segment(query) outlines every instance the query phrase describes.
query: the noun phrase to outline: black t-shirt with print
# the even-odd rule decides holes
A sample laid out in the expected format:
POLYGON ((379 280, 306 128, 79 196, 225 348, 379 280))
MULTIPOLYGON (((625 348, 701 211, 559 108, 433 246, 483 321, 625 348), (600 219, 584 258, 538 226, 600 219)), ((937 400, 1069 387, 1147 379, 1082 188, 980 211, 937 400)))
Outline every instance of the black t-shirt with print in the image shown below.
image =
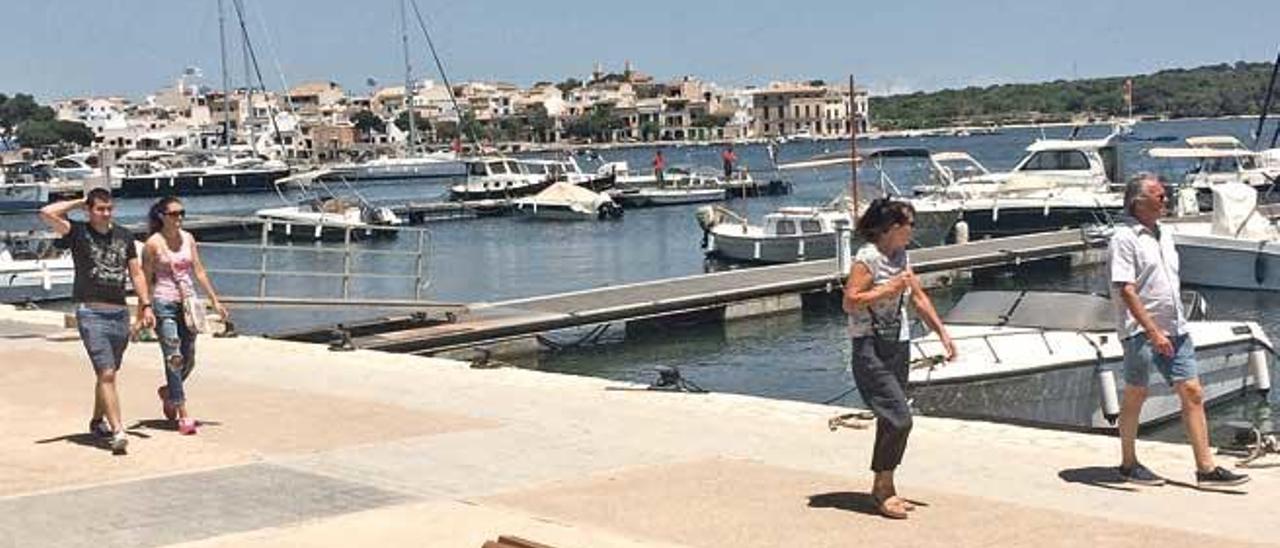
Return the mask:
POLYGON ((75 269, 72 297, 75 302, 91 302, 125 304, 126 282, 129 278, 128 261, 137 258, 133 235, 129 230, 114 224, 107 234, 100 233, 83 221, 71 221, 71 230, 61 240, 61 245, 71 250, 75 269))

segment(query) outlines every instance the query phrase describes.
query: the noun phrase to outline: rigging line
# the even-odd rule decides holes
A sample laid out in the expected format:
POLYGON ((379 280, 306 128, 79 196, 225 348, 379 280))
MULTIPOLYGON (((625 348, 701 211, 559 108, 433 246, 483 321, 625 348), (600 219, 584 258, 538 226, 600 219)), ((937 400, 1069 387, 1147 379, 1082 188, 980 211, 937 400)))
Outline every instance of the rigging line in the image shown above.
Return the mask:
MULTIPOLYGON (((240 27, 245 38, 245 43, 259 85, 265 93, 265 85, 257 58, 256 52, 251 41, 248 40, 248 32, 245 23, 243 4, 243 0, 233 0, 233 5, 235 8, 240 27)), ((271 116, 271 122, 275 134, 273 139, 279 146, 282 158, 287 156, 287 152, 284 146, 283 141, 278 123, 274 116, 271 116)), ((283 91, 287 94, 287 90, 283 91)))
MULTIPOLYGON (((464 116, 453 89, 424 21, 416 0, 409 0, 412 7, 419 27, 423 33, 436 66, 440 74, 451 102, 459 118, 459 134, 462 134, 464 116)), ((474 130, 474 125, 468 125, 467 130, 468 135, 473 143, 479 146, 480 142, 474 130)))
POLYGON ((292 102, 291 97, 287 92, 290 89, 278 55, 272 39, 272 33, 268 30, 262 10, 255 5, 254 14, 257 18, 259 29, 266 42, 266 53, 271 59, 275 68, 281 84, 281 88, 284 92, 284 102, 290 113, 295 113, 295 108, 292 102))

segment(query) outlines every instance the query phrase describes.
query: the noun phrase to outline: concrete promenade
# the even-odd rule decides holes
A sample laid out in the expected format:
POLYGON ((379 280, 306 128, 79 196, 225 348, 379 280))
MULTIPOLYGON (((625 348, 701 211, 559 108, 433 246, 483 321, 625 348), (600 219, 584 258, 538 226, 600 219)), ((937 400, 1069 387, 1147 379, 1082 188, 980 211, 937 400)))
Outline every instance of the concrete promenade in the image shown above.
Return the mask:
POLYGON ((899 483, 900 491, 921 506, 904 522, 876 516, 868 494, 871 430, 827 431, 826 420, 841 408, 725 394, 697 395, 626 390, 622 383, 513 369, 473 370, 460 362, 364 351, 336 353, 319 346, 251 338, 199 340, 198 365, 188 387, 192 412, 205 423, 197 436, 182 437, 163 420, 155 391, 163 377, 156 343, 131 344, 120 378, 124 413, 131 438, 128 456, 111 456, 86 434, 93 380, 80 342, 61 328, 62 315, 0 307, 0 546, 429 546, 477 548, 500 535, 514 535, 556 547, 999 546, 1225 546, 1280 543, 1280 468, 1255 469, 1244 493, 1212 493, 1193 490, 1190 448, 1146 441, 1138 449, 1145 464, 1181 484, 1139 489, 1116 482, 1117 439, 945 419, 918 418, 899 483))

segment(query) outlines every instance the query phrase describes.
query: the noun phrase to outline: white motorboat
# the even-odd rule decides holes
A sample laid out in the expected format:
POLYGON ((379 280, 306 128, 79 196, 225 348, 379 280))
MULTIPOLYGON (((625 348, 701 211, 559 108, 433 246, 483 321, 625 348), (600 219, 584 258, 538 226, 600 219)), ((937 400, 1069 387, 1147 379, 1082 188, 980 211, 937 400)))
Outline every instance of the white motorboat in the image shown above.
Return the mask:
MULTIPOLYGON (((955 202, 960 208, 971 237, 1006 236, 1061 229, 1108 222, 1123 210, 1123 194, 1114 190, 1122 184, 1117 151, 1114 136, 1097 140, 1038 140, 1027 147, 1027 153, 1010 172, 991 173, 971 158, 961 158, 953 152, 945 157, 950 165, 941 165, 937 158, 929 154, 931 184, 914 187, 918 199, 929 201, 955 202)), ((874 162, 877 155, 887 153, 878 151, 868 156, 874 162)), ((888 154, 906 155, 899 149, 888 154)))
POLYGON ((1164 224, 1173 234, 1181 265, 1180 273, 1183 283, 1239 289, 1280 291, 1280 229, 1257 210, 1257 191, 1250 186, 1237 182, 1214 184, 1212 191, 1214 203, 1211 221, 1190 222, 1174 219, 1164 224))
POLYGON ((669 169, 664 174, 664 184, 651 187, 619 187, 608 192, 612 198, 627 208, 652 207, 722 201, 728 197, 729 186, 717 177, 713 175, 680 169, 669 169))
POLYGON ((535 194, 551 184, 544 174, 532 174, 519 159, 505 157, 480 157, 466 160, 466 179, 464 183, 452 186, 450 190, 450 199, 456 201, 469 201, 503 199, 512 199, 535 194))
MULTIPOLYGON (((786 263, 832 258, 836 256, 837 235, 840 228, 851 228, 850 201, 843 195, 824 207, 784 207, 765 215, 760 224, 752 224, 746 219, 724 208, 704 206, 698 210, 697 219, 704 232, 703 250, 709 256, 736 262, 767 263, 786 263)), ((913 247, 941 245, 946 242, 959 215, 957 207, 944 204, 927 203, 916 206, 916 212, 913 247)), ((862 203, 858 209, 865 210, 866 204, 862 203)))
POLYGON ((18 303, 62 299, 70 296, 74 279, 74 265, 69 251, 55 248, 52 237, 44 238, 12 235, 0 240, 0 303, 18 303))
POLYGON ((604 220, 621 218, 623 210, 608 195, 595 192, 568 182, 556 182, 534 196, 516 199, 513 203, 515 213, 524 217, 534 219, 573 220, 604 220))
POLYGON ((1280 165, 1272 165, 1262 153, 1246 149, 1232 136, 1205 136, 1187 138, 1188 147, 1159 147, 1148 150, 1147 154, 1153 158, 1175 161, 1181 160, 1191 162, 1191 166, 1186 170, 1183 184, 1196 190, 1201 208, 1208 209, 1213 206, 1212 190, 1216 185, 1233 182, 1247 185, 1267 194, 1274 188, 1276 179, 1280 176, 1280 165))
MULTIPOLYGON (((908 391, 915 409, 927 415, 973 418, 1077 430, 1114 429, 1120 391, 1123 387, 1122 346, 1115 333, 1114 304, 1103 296, 1063 293, 979 291, 967 293, 943 320, 959 352, 955 363, 939 362, 944 348, 934 335, 912 341, 913 368, 910 373, 908 391)), ((1274 351, 1262 327, 1251 321, 1190 321, 1189 332, 1195 347, 1207 404, 1241 394, 1265 375, 1265 387, 1270 385, 1269 357, 1274 351)), ((1181 410, 1178 396, 1155 374, 1139 421, 1145 426, 1176 418, 1181 410)))
MULTIPOLYGON (((390 238, 397 235, 396 227, 404 223, 390 208, 373 206, 352 189, 352 199, 339 197, 322 181, 314 179, 305 182, 294 179, 289 181, 297 184, 304 197, 293 203, 277 188, 281 200, 291 205, 257 210, 255 214, 264 220, 268 233, 274 237, 293 240, 314 241, 345 241, 349 239, 390 238), (323 191, 325 196, 321 196, 317 191, 323 191)), ((323 172, 314 172, 314 176, 321 176, 323 172)))
POLYGON ((611 197, 628 208, 652 207, 723 201, 726 197, 726 188, 685 188, 663 187, 661 188, 645 188, 620 190, 610 193, 611 197))

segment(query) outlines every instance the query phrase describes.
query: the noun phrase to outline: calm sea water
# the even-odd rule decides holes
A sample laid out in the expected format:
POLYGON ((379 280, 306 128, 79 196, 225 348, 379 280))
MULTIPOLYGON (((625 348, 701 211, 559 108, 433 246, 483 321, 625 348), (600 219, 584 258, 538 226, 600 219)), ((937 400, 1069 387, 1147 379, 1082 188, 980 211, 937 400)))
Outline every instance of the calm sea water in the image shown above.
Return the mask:
MULTIPOLYGON (((701 273, 709 269, 699 248, 701 234, 694 217, 695 205, 629 211, 621 222, 553 223, 495 218, 428 224, 431 244, 429 300, 459 303, 500 300, 701 273)), ((656 365, 678 366, 686 377, 708 389, 814 402, 830 400, 851 386, 843 315, 836 308, 739 322, 726 326, 694 325, 655 335, 626 335, 615 325, 588 345, 541 354, 530 368, 639 382, 652 381, 656 365)), ((1024 154, 1023 148, 1037 137, 1066 138, 1068 128, 1010 129, 996 135, 858 141, 861 148, 907 146, 966 151, 994 171, 1008 169, 1024 154)), ((1153 170, 1175 179, 1185 167, 1146 158, 1146 148, 1175 144, 1153 140, 1226 133, 1245 140, 1254 123, 1251 119, 1139 123, 1134 140, 1121 146, 1124 173, 1153 170)), ((980 278, 967 285, 933 294, 940 308, 946 309, 969 287, 1105 291, 1105 277, 1096 268, 1073 271, 1036 267, 980 278)), ((848 166, 787 172, 795 192, 788 196, 729 201, 726 206, 754 218, 781 206, 822 204, 839 194, 849 181, 848 166)), ((1280 294, 1206 289, 1213 316, 1257 320, 1273 338, 1280 338, 1280 294)), ((372 309, 324 312, 241 309, 236 314, 238 327, 249 332, 273 331, 393 313, 372 309)), ((252 195, 195 197, 186 200, 187 210, 199 214, 244 214, 281 203, 273 193, 252 195)), ((389 203, 443 198, 443 184, 391 183, 358 187, 369 201, 389 203)), ((305 244, 295 253, 271 256, 273 268, 298 271, 341 270, 339 259, 305 251, 305 244)), ((335 296, 338 282, 298 276, 271 280, 272 292, 293 296, 335 296)), ((720 146, 664 147, 670 165, 718 169, 720 146)), ((411 283, 385 280, 356 283, 353 292, 367 297, 404 298, 410 294, 411 283)), ((846 149, 845 143, 815 142, 783 144, 778 157, 783 162, 846 149)), ((257 257, 236 251, 208 249, 205 261, 215 268, 257 268, 257 257)), ((356 271, 411 272, 408 258, 357 256, 356 271)), ((736 146, 741 162, 759 178, 771 177, 764 147, 736 146)), ((599 150, 604 160, 627 160, 635 170, 647 169, 654 149, 599 150)), ((250 294, 257 280, 246 276, 214 275, 223 294, 250 294)), ((150 201, 123 199, 118 212, 124 221, 141 219, 150 201)), ((24 230, 35 226, 33 215, 0 215, 0 230, 24 230)), ((1242 406, 1230 405, 1213 410, 1214 421, 1238 419, 1242 406)), ((370 249, 411 249, 415 242, 405 239, 367 244, 370 249)), ((1150 435, 1180 440, 1180 427, 1173 425, 1150 435)), ((585 331, 551 334, 560 343, 574 343, 585 331)), ((1089 127, 1082 136, 1102 137, 1108 128, 1089 127)), ((875 189, 866 173, 859 175, 872 193, 875 189)), ((856 393, 838 401, 856 405, 856 393)))

